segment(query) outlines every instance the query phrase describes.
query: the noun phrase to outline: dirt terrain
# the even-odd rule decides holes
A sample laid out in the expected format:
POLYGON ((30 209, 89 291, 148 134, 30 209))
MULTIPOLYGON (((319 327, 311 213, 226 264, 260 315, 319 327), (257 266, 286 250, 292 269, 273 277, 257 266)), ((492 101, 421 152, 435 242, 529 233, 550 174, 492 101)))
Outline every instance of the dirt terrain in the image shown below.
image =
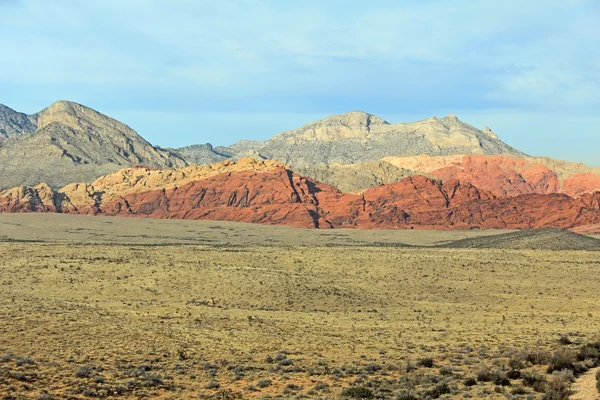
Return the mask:
POLYGON ((198 399, 203 398, 348 398, 413 399, 432 398, 545 398, 565 377, 546 372, 594 363, 593 347, 583 356, 582 345, 598 340, 600 288, 598 252, 572 251, 437 248, 431 245, 498 232, 352 231, 322 231, 204 221, 178 221, 33 214, 0 216, 0 256, 0 397, 7 399, 126 398, 198 399), (558 363, 568 357, 570 364, 558 363))

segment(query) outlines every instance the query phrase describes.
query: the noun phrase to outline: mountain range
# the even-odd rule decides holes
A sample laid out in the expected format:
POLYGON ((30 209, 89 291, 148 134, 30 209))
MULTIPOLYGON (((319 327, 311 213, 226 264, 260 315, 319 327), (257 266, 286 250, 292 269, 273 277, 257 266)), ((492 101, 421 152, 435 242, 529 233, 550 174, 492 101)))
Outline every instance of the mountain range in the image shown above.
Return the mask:
POLYGON ((227 147, 198 144, 176 149, 154 147, 128 126, 85 106, 65 101, 60 101, 30 116, 0 105, 0 189, 0 212, 43 211, 170 218, 219 219, 310 227, 405 228, 507 228, 550 227, 595 229, 600 223, 600 168, 541 157, 532 157, 506 144, 489 127, 480 130, 451 115, 409 123, 392 124, 374 115, 359 111, 333 116, 276 135, 265 141, 242 141, 227 147))

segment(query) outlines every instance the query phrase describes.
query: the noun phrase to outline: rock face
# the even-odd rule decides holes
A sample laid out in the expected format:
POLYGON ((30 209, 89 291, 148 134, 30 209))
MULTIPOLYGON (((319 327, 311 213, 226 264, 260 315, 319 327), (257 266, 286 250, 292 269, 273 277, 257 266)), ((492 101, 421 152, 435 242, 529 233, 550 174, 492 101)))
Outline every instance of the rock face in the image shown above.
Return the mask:
POLYGON ((0 193, 0 212, 61 212, 65 213, 115 215, 160 218, 203 219, 235 221, 314 228, 408 228, 447 229, 487 228, 570 228, 600 224, 600 192, 588 193, 576 198, 561 194, 530 194, 513 197, 499 197, 470 183, 463 183, 455 179, 442 181, 420 176, 409 177, 401 181, 369 189, 362 194, 344 194, 335 188, 295 174, 279 162, 246 158, 237 162, 227 161, 209 166, 197 166, 180 169, 155 170, 143 167, 126 169, 98 179, 93 184, 71 184, 56 192, 46 185, 14 188, 0 193))
POLYGON ((594 171, 595 169, 577 164, 561 162, 553 160, 538 158, 517 158, 505 156, 489 156, 455 155, 442 157, 419 156, 415 157, 389 157, 382 159, 397 167, 417 171, 442 180, 457 179, 463 182, 469 182, 481 189, 489 191, 499 197, 515 196, 523 194, 539 194, 564 193, 570 196, 578 196, 584 193, 600 191, 600 176, 590 172, 569 175, 574 171, 594 171))
POLYGON ((35 115, 31 116, 17 112, 10 108, 0 104, 0 140, 9 138, 13 138, 23 134, 27 134, 36 130, 37 124, 37 118, 35 115))
POLYGON ((154 147, 126 125, 93 110, 75 103, 59 101, 34 116, 37 130, 26 135, 21 135, 5 141, 0 149, 0 188, 23 185, 34 185, 44 182, 55 188, 71 182, 84 181, 91 181, 100 176, 133 165, 141 164, 157 168, 180 167, 187 165, 186 161, 175 152, 154 147))
POLYGON ((339 164, 352 164, 378 160, 387 156, 469 154, 509 154, 523 157, 525 154, 503 143, 491 130, 481 131, 459 120, 453 114, 441 119, 433 118, 412 123, 391 124, 376 116, 360 111, 355 111, 345 114, 332 116, 291 131, 281 133, 264 142, 253 142, 245 141, 230 146, 225 152, 235 154, 241 151, 254 150, 265 157, 282 161, 294 168, 306 168, 316 165, 339 164))

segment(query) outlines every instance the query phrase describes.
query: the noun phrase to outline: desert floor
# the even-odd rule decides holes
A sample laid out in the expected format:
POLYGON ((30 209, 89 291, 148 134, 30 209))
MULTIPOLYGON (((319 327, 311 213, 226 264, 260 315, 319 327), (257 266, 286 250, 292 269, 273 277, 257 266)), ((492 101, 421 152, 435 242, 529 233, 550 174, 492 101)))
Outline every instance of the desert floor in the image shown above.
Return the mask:
POLYGON ((556 351, 574 355, 582 345, 600 338, 600 252, 580 251, 445 249, 430 246, 466 237, 499 233, 491 231, 448 232, 406 231, 318 231, 206 221, 167 221, 37 214, 0 216, 0 396, 5 399, 120 398, 160 398, 164 399, 233 398, 541 398, 553 379, 545 371, 556 351), (544 382, 537 385, 523 378, 528 374, 544 382))

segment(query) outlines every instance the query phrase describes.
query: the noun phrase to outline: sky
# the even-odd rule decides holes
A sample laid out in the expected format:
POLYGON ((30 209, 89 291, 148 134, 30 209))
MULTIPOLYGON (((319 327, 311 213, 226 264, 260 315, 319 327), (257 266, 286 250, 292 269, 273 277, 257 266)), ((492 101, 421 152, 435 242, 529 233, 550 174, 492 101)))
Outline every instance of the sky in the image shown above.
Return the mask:
POLYGON ((528 153, 600 165, 600 0, 161 0, 0 0, 0 103, 22 112, 35 113, 59 99, 82 103, 129 125, 154 144, 169 148, 207 142, 225 146, 241 139, 264 140, 275 134, 333 114, 362 109, 392 122, 408 122, 451 113, 479 128, 490 126, 505 142, 528 153))

